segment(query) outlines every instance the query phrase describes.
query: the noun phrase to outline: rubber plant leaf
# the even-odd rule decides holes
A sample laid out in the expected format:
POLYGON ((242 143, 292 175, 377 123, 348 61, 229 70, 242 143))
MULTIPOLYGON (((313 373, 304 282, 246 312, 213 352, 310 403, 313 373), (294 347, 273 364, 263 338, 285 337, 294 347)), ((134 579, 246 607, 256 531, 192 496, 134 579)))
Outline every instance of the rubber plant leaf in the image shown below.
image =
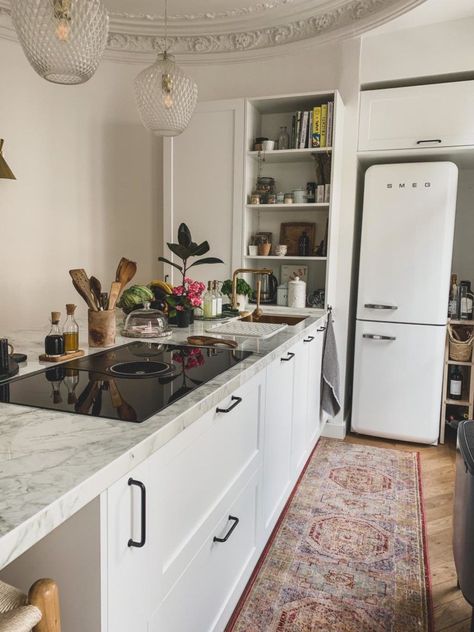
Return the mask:
POLYGON ((200 256, 204 254, 210 250, 209 242, 205 241, 200 244, 191 244, 190 249, 192 253, 191 257, 192 256, 200 256))
POLYGON ((173 243, 167 243, 169 249, 182 260, 185 260, 192 256, 190 249, 182 245, 173 243))
POLYGON ((196 261, 192 264, 190 265, 188 269, 197 265, 210 264, 220 263, 224 263, 222 260, 216 257, 206 257, 196 261))
POLYGON ((191 233, 189 229, 185 223, 181 223, 178 229, 178 241, 179 245, 183 246, 189 249, 193 242, 192 241, 191 233))
POLYGON ((168 264, 182 272, 182 266, 179 265, 161 256, 157 259, 161 262, 168 264))

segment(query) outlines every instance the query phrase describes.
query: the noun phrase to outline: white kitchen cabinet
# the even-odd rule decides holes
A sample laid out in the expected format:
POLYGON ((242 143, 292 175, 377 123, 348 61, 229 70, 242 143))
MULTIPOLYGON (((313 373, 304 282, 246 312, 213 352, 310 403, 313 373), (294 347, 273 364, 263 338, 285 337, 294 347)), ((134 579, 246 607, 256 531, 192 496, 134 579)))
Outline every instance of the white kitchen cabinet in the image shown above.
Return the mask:
MULTIPOLYGON (((231 277, 232 270, 241 266, 241 206, 243 183, 244 121, 244 99, 202 103, 198 105, 189 125, 181 135, 164 141, 164 234, 163 255, 168 258, 173 258, 165 242, 176 242, 178 226, 182 221, 189 226, 194 240, 197 244, 207 239, 211 248, 210 255, 222 258, 224 265, 204 265, 192 269, 192 278, 204 281, 214 278, 225 279, 231 277)), ((170 275, 172 282, 176 284, 176 270, 165 264, 165 273, 170 275)))
POLYGON ((234 606, 240 594, 235 588, 250 575, 259 543, 257 524, 259 520, 256 502, 261 464, 260 455, 263 407, 264 381, 260 373, 153 455, 130 474, 119 481, 108 491, 107 533, 108 547, 108 632, 151 632, 160 630, 186 632, 216 629, 223 612, 234 606), (234 522, 229 516, 237 517, 239 521, 227 542, 215 542, 213 538, 229 531, 234 522), (147 527, 144 547, 129 547, 129 537, 140 542, 143 524, 147 527), (143 498, 139 483, 143 483, 146 490, 146 517, 143 523, 142 504, 143 498), (185 601, 188 611, 180 618, 175 604, 185 601), (191 615, 194 627, 189 627, 187 616, 191 615), (137 481, 137 485, 129 485, 129 478, 137 481))
POLYGON ((474 119, 472 115, 474 108, 474 81, 445 83, 366 91, 362 92, 360 99, 359 151, 409 149, 470 145, 474 145, 474 119))
POLYGON ((306 444, 309 452, 312 450, 321 433, 322 427, 321 402, 321 382, 322 360, 326 324, 324 322, 304 338, 303 343, 308 347, 308 361, 307 382, 308 386, 307 399, 306 434, 306 444))

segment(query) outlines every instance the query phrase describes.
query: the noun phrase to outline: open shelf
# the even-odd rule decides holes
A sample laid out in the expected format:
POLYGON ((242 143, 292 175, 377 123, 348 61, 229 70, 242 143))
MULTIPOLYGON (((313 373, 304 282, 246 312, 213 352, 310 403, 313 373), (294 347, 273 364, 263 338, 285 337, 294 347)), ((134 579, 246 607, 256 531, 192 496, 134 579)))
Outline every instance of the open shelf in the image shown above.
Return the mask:
POLYGON ((302 161, 313 161, 313 155, 322 153, 325 154, 332 152, 332 147, 323 147, 321 148, 289 149, 288 150, 258 151, 248 151, 248 156, 257 160, 260 159, 267 163, 301 162, 302 161))
POLYGON ((324 203, 307 203, 297 204, 295 203, 289 204, 280 203, 276 204, 247 204, 246 207, 252 210, 301 210, 324 209, 329 208, 329 202, 324 203))
POLYGON ((461 406, 468 407, 470 406, 470 402, 466 400, 457 400, 448 398, 444 401, 446 401, 446 404, 456 405, 461 406))
POLYGON ((327 261, 327 257, 309 256, 287 256, 289 255, 281 256, 273 256, 271 255, 267 256, 263 256, 255 255, 257 256, 244 255, 244 259, 257 260, 277 260, 282 262, 287 261, 327 261))
POLYGON ((472 367, 474 364, 473 362, 466 362, 462 361, 448 360, 447 363, 448 365, 452 365, 467 366, 472 367))
POLYGON ((454 320, 450 319, 448 320, 449 324, 460 325, 474 325, 474 320, 454 320))

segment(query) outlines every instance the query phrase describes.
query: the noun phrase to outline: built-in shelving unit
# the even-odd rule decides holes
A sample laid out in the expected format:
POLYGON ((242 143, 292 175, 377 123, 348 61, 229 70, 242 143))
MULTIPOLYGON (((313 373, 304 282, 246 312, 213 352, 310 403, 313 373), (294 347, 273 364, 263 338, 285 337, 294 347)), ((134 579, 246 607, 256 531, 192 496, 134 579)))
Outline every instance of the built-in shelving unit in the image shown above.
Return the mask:
MULTIPOLYGON (((474 364, 472 356, 470 361, 459 361, 450 359, 449 346, 449 336, 446 334, 445 360, 444 364, 443 385, 443 397, 441 409, 440 426, 440 442, 444 444, 446 418, 447 414, 447 406, 455 406, 462 409, 469 419, 473 419, 474 409, 474 364), (452 399, 448 397, 449 391, 450 367, 457 366, 462 367, 463 379, 463 391, 461 399, 452 399)), ((474 328, 474 320, 450 320, 449 324, 454 326, 458 325, 467 326, 474 328)))
MULTIPOLYGON (((340 191, 342 149, 341 122, 343 114, 343 105, 339 93, 333 91, 248 99, 246 103, 243 218, 242 225, 242 266, 248 267, 271 267, 279 282, 285 279, 291 269, 297 270, 303 267, 306 271, 307 297, 317 290, 325 290, 325 306, 334 302, 330 293, 335 291, 335 262, 331 255, 335 248, 340 191), (300 149, 290 149, 267 151, 253 151, 255 139, 260 136, 272 139, 278 138, 280 127, 285 125, 291 134, 292 115, 299 111, 313 111, 313 108, 333 101, 334 107, 332 141, 329 146, 300 149), (250 204, 250 197, 259 175, 274 177, 276 185, 276 193, 287 193, 299 188, 306 188, 307 182, 330 185, 330 199, 324 202, 281 204, 250 204), (276 256, 274 249, 280 242, 281 224, 288 222, 315 223, 315 237, 310 257, 293 255, 276 256), (269 256, 249 256, 248 248, 252 237, 261 232, 272 233, 272 250, 269 256), (319 247, 323 239, 326 245, 322 257, 319 247)), ((247 281, 254 286, 254 278, 248 274, 247 281)))

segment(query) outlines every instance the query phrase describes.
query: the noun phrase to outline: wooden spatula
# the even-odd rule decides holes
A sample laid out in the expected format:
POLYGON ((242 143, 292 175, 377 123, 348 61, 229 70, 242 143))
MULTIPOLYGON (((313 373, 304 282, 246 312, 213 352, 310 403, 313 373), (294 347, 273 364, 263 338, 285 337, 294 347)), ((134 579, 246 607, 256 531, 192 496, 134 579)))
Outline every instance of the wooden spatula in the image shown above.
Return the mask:
POLYGON ((99 309, 100 309, 101 305, 101 293, 102 289, 101 287, 101 283, 95 276, 91 276, 89 282, 90 280, 90 288, 93 295, 96 303, 99 309))
POLYGON ((85 301, 90 309, 93 311, 98 311, 99 309, 94 300, 91 292, 89 279, 84 269, 73 269, 69 271, 74 287, 85 301))
POLYGON ((197 335, 187 337, 187 342, 192 345, 203 346, 217 346, 222 345, 227 346, 231 348, 238 348, 238 343, 233 340, 207 336, 197 335))
POLYGON ((112 282, 111 287, 110 293, 109 294, 108 309, 111 310, 115 309, 115 307, 121 291, 121 287, 122 287, 120 282, 112 282))

